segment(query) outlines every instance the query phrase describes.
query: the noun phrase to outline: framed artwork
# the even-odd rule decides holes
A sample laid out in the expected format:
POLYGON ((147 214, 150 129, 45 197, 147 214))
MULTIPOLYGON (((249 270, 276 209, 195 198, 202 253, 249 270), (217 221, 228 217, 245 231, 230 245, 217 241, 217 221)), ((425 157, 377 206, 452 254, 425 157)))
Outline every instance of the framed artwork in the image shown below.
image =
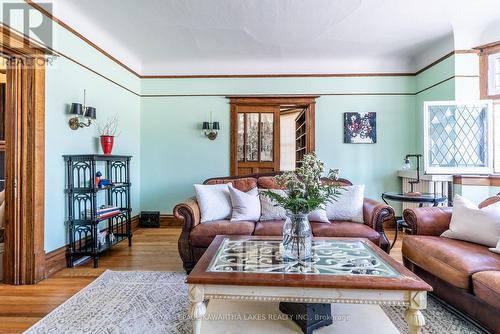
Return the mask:
POLYGON ((356 112, 345 112, 344 115, 344 143, 365 144, 372 144, 376 143, 377 138, 376 133, 376 112, 366 112, 362 113, 356 112))

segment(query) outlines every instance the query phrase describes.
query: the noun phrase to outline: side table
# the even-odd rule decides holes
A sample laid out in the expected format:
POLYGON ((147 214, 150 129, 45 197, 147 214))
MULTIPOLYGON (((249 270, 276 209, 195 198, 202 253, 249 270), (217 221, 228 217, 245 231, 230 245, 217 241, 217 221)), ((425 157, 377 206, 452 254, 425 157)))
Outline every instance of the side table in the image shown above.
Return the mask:
MULTIPOLYGON (((447 197, 440 194, 425 193, 415 194, 407 194, 399 192, 384 192, 381 197, 384 202, 388 204, 387 200, 399 202, 415 203, 419 203, 419 207, 422 207, 424 203, 428 203, 436 206, 441 203, 447 200, 447 197)), ((397 221, 396 222, 396 230, 394 239, 390 247, 392 249, 397 239, 399 227, 410 228, 410 226, 402 219, 397 221)))

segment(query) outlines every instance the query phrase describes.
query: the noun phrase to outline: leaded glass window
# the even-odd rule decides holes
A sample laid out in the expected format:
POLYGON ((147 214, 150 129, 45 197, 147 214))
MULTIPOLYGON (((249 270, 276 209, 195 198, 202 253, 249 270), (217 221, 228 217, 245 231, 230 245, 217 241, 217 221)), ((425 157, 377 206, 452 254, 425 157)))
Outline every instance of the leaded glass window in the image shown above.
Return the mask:
POLYGON ((492 165, 492 132, 491 128, 492 118, 492 107, 490 102, 478 101, 471 103, 441 102, 428 102, 424 104, 424 148, 425 171, 429 173, 490 173, 492 165))

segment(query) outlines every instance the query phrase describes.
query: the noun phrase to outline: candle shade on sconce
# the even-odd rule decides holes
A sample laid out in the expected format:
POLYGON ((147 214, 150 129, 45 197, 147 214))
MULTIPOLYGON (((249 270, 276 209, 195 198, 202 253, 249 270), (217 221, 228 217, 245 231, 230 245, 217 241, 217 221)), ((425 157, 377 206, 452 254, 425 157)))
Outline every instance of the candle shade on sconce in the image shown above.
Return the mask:
POLYGON ((68 123, 69 123, 69 127, 73 130, 76 130, 80 128, 87 127, 91 126, 91 120, 96 120, 96 108, 85 105, 86 94, 86 90, 84 90, 84 101, 83 105, 79 103, 72 103, 70 108, 70 112, 69 112, 72 116, 68 123))
POLYGON ((208 122, 203 122, 202 125, 202 129, 205 135, 206 136, 211 140, 215 140, 217 137, 218 133, 220 129, 220 125, 219 122, 211 122, 211 114, 210 117, 210 121, 208 122))

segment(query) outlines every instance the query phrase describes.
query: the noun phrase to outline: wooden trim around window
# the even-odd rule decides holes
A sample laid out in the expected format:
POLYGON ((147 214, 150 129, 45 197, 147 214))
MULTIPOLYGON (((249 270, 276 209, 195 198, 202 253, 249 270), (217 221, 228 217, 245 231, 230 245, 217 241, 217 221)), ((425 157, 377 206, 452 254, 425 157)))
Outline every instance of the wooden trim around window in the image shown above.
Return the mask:
POLYGON ((500 42, 491 43, 477 48, 479 51, 480 82, 480 99, 500 99, 500 94, 493 95, 489 95, 488 90, 489 74, 488 76, 489 68, 489 55, 497 53, 500 53, 500 42))
MULTIPOLYGON (((307 141, 306 153, 310 153, 315 151, 315 103, 319 95, 287 96, 288 95, 272 96, 264 96, 266 97, 251 95, 245 96, 226 96, 230 101, 230 176, 236 176, 238 171, 237 150, 237 120, 238 108, 244 106, 266 106, 270 107, 291 106, 296 106, 307 107, 307 112, 306 117, 307 121, 306 134, 307 141)), ((278 160, 274 161, 275 165, 275 171, 279 171, 280 167, 279 154, 277 154, 278 160)), ((275 136, 274 141, 278 143, 280 138, 275 136)), ((279 125, 279 119, 274 122, 279 125)))
POLYGON ((476 186, 500 186, 500 175, 487 175, 483 176, 454 176, 453 178, 453 182, 455 185, 476 186))

